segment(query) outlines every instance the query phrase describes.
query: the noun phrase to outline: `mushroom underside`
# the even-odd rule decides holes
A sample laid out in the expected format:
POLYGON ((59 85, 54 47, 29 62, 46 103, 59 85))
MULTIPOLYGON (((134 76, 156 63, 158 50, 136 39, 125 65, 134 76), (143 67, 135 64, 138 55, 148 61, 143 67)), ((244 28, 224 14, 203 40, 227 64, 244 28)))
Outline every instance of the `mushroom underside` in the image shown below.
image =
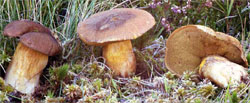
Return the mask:
POLYGON ((234 44, 239 44, 236 39, 224 34, 214 32, 213 30, 206 27, 202 27, 198 28, 200 26, 186 26, 175 31, 167 40, 166 47, 167 45, 165 59, 165 63, 167 67, 170 71, 174 73, 178 76, 180 76, 186 71, 192 71, 196 72, 195 69, 201 63, 202 59, 210 55, 219 55, 225 57, 231 61, 238 64, 245 66, 246 66, 244 57, 242 55, 242 50, 240 46, 234 44), (205 30, 201 29, 199 28, 205 28, 205 30))
POLYGON ((132 45, 130 40, 125 40, 127 41, 121 41, 108 44, 103 47, 103 55, 106 60, 106 65, 107 63, 108 67, 112 69, 115 75, 118 75, 123 77, 127 77, 131 75, 135 72, 136 68, 136 61, 135 56, 133 52, 132 45))
POLYGON ((31 49, 20 42, 17 47, 11 62, 8 67, 8 69, 5 78, 6 83, 10 84, 14 88, 22 93, 30 94, 34 92, 36 86, 38 85, 39 79, 43 69, 46 67, 48 60, 48 56, 32 49, 31 49))

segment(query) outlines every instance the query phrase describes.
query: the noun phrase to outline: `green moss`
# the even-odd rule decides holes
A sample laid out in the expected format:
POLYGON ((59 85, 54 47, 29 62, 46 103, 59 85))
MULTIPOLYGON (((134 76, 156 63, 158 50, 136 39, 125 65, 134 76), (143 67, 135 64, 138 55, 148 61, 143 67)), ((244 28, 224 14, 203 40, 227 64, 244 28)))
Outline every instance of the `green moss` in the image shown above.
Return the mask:
POLYGON ((9 100, 6 92, 4 92, 0 91, 0 102, 2 103, 10 101, 9 100))
POLYGON ((4 80, 0 77, 0 90, 3 90, 1 91, 9 93, 13 91, 15 90, 9 85, 5 84, 4 80))

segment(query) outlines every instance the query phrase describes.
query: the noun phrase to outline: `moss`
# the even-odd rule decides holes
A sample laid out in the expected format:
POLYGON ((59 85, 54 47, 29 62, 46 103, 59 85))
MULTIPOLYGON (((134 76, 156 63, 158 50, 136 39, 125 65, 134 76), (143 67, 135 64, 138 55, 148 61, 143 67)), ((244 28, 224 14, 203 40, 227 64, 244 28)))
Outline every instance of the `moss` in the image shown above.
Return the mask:
POLYGON ((9 93, 14 91, 13 87, 12 87, 9 85, 5 84, 4 80, 0 77, 0 91, 1 89, 4 93, 5 92, 9 93))
POLYGON ((2 103, 7 102, 9 101, 9 100, 6 92, 4 92, 0 91, 0 102, 4 102, 2 103))

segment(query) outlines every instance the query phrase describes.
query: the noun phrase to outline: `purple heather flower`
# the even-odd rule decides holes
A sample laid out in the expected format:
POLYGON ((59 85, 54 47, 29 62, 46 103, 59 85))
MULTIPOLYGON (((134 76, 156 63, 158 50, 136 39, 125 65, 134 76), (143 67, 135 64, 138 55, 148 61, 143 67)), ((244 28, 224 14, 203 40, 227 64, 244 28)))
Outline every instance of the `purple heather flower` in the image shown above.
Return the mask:
POLYGON ((165 24, 166 22, 166 18, 162 18, 161 21, 162 24, 165 24))
POLYGON ((182 7, 182 12, 185 14, 188 12, 186 11, 188 7, 187 6, 183 6, 185 7, 182 7))
POLYGON ((157 5, 154 3, 152 3, 148 5, 152 8, 156 8, 157 5))
POLYGON ((162 26, 163 25, 167 32, 170 32, 171 30, 171 29, 170 25, 168 21, 166 21, 166 18, 162 18, 161 21, 162 26))
POLYGON ((186 6, 187 8, 191 8, 191 1, 193 0, 187 0, 187 5, 186 6))
POLYGON ((175 5, 176 6, 171 7, 171 10, 175 13, 181 13, 181 11, 180 7, 179 7, 175 5))
POLYGON ((163 3, 159 1, 160 2, 157 2, 154 0, 151 1, 153 2, 148 5, 152 8, 155 8, 163 3))
POLYGON ((205 6, 210 7, 212 7, 212 1, 210 0, 206 0, 205 6))
POLYGON ((172 7, 171 6, 171 10, 175 13, 179 13, 183 12, 185 15, 187 13, 187 9, 191 8, 191 0, 187 0, 187 5, 181 8, 180 7, 175 5, 172 7))
POLYGON ((158 6, 162 4, 162 1, 161 3, 160 1, 156 3, 157 5, 158 6))
POLYGON ((197 23, 201 23, 201 20, 197 20, 197 23))
POLYGON ((165 27, 167 32, 170 32, 171 30, 170 24, 167 24, 166 27, 165 27))

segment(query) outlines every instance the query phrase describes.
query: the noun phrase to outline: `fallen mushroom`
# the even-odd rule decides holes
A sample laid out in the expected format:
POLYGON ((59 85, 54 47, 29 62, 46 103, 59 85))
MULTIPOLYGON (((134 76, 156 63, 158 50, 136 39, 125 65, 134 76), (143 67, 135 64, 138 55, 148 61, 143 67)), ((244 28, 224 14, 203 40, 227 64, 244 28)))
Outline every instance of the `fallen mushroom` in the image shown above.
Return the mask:
POLYGON ((52 56, 55 55, 60 52, 61 48, 60 46, 51 34, 50 30, 42 26, 41 24, 35 23, 31 21, 26 20, 23 20, 19 21, 15 21, 7 25, 3 34, 12 37, 20 37, 20 41, 18 44, 11 62, 8 67, 7 72, 5 78, 6 83, 10 84, 14 88, 22 93, 29 94, 33 93, 35 89, 39 82, 40 75, 42 71, 46 66, 48 61, 48 56, 52 56), (31 30, 35 28, 37 30, 31 30), (45 30, 46 31, 41 31, 41 30, 45 30), (35 31, 37 32, 32 32, 35 31), (23 33, 25 34, 20 34, 23 33))
POLYGON ((104 46, 103 49, 103 55, 106 60, 106 64, 114 71, 115 75, 119 75, 123 77, 127 77, 134 73, 136 69, 136 63, 135 56, 132 49, 131 39, 135 39, 140 36, 144 33, 151 28, 152 28, 155 23, 153 16, 149 13, 143 10, 128 8, 118 8, 120 9, 115 9, 98 13, 93 15, 87 19, 82 22, 81 21, 78 25, 77 32, 81 40, 87 44, 92 45, 99 45, 104 46))
POLYGON ((248 79, 247 78, 248 73, 246 71, 244 67, 238 64, 231 62, 225 58, 220 56, 209 56, 205 58, 204 58, 201 63, 199 67, 199 73, 202 78, 207 78, 213 82, 221 87, 225 88, 229 85, 232 84, 236 84, 241 82, 242 80, 243 82, 248 79))
MULTIPOLYGON (((242 47, 239 41, 233 37, 220 32, 216 32, 209 28, 204 26, 198 25, 187 25, 189 26, 185 26, 181 27, 174 31, 166 41, 166 47, 165 64, 168 69, 175 74, 180 77, 186 71, 190 71, 198 73, 199 66, 203 59, 208 60, 203 58, 205 58, 210 56, 212 55, 216 55, 221 56, 225 58, 229 61, 243 66, 247 68, 248 64, 243 52, 242 47)), ((231 69, 221 68, 220 69, 216 68, 212 68, 219 71, 222 69, 227 72, 224 73, 231 73, 231 69)), ((243 75, 237 75, 239 76, 234 78, 239 78, 243 75)), ((217 78, 217 81, 220 81, 221 78, 217 78)), ((239 72, 243 70, 238 70, 240 71, 233 71, 235 72, 239 72)), ((209 74, 207 75, 213 76, 213 74, 209 74)), ((217 83, 218 85, 224 83, 217 83)), ((224 62, 227 63, 222 65, 225 65, 229 62, 224 62)), ((235 66, 233 70, 235 70, 236 67, 235 66)), ((208 67, 203 67, 206 68, 208 67)), ((222 74, 217 74, 220 75, 222 74)), ((204 76, 207 77, 209 76, 204 76)), ((227 83, 229 82, 228 80, 227 83)))

